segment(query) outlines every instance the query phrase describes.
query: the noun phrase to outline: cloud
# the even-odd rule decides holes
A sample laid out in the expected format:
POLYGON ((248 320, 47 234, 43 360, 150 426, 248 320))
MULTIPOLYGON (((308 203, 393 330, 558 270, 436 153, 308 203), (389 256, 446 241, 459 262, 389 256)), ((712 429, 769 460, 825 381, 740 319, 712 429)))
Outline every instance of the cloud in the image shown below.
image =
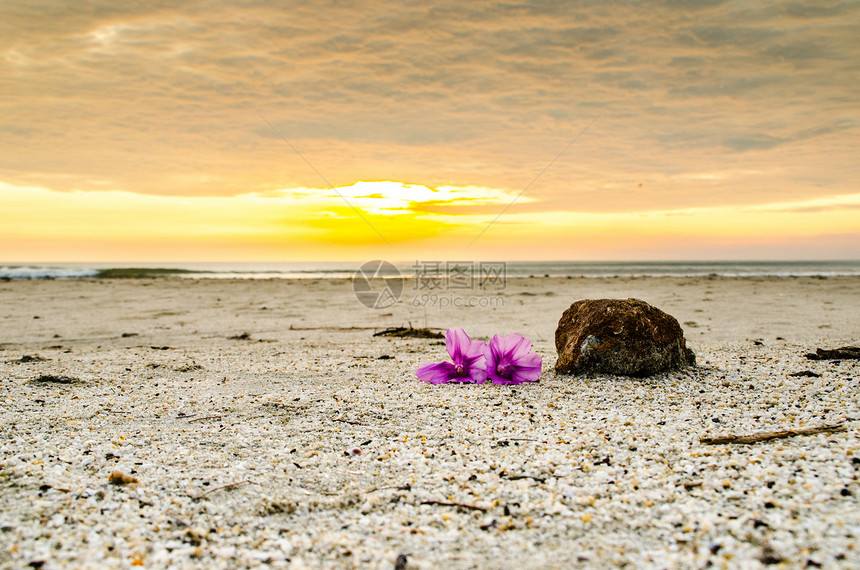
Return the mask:
POLYGON ((0 113, 0 181, 64 191, 107 189, 172 196, 230 196, 320 185, 319 177, 257 116, 261 111, 323 176, 339 187, 361 180, 400 180, 426 186, 491 187, 513 194, 521 189, 598 113, 606 113, 526 194, 534 201, 516 205, 515 210, 587 208, 594 211, 617 211, 630 207, 682 208, 723 203, 751 203, 780 196, 799 199, 844 192, 858 179, 857 67, 860 51, 850 21, 859 13, 857 3, 820 1, 779 4, 721 2, 496 2, 367 3, 263 2, 119 3, 97 0, 71 4, 57 0, 12 0, 3 6, 8 30, 0 40, 0 85, 5 113, 0 113), (720 179, 681 179, 686 172, 718 172, 720 179))
POLYGON ((860 209, 860 194, 850 194, 846 195, 838 195, 797 202, 783 202, 757 205, 748 207, 747 210, 756 212, 779 213, 817 213, 834 211, 841 212, 848 210, 853 210, 860 209))
POLYGON ((822 125, 809 129, 805 129, 782 137, 774 136, 764 133, 755 133, 742 136, 730 137, 724 140, 724 146, 739 152, 750 150, 763 150, 770 149, 783 144, 803 142, 821 136, 839 132, 845 130, 856 128, 856 120, 844 119, 829 125, 822 125))
POLYGON ((769 149, 784 143, 787 140, 765 134, 754 134, 743 137, 731 137, 724 140, 724 145, 739 152, 756 149, 769 149))

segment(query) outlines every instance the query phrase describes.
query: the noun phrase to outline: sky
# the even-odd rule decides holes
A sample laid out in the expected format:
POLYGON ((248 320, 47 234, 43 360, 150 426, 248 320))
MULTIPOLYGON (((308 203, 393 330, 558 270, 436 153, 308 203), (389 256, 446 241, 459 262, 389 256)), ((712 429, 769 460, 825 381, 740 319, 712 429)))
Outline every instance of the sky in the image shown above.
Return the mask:
POLYGON ((822 0, 790 2, 699 0, 625 1, 350 1, 125 2, 113 0, 4 0, 0 14, 0 261, 279 261, 457 259, 557 260, 860 259, 860 2, 822 0))

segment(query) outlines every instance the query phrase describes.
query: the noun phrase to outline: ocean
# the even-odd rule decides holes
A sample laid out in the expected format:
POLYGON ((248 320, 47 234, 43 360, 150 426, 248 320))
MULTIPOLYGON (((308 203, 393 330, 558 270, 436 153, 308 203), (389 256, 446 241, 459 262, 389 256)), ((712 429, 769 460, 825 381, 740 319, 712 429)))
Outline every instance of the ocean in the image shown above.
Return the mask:
MULTIPOLYGON (((637 276, 647 277, 674 276, 704 276, 711 275, 732 277, 757 276, 860 276, 860 260, 830 261, 676 261, 594 262, 560 261, 533 262, 519 261, 461 261, 418 260, 381 266, 384 276, 452 275, 472 271, 478 276, 481 271, 502 272, 509 278, 537 276, 606 277, 637 276)), ((352 278, 363 265, 367 274, 381 267, 379 263, 346 262, 216 263, 195 263, 0 263, 0 279, 56 279, 153 277, 157 276, 198 279, 315 279, 326 278, 337 279, 352 278)))

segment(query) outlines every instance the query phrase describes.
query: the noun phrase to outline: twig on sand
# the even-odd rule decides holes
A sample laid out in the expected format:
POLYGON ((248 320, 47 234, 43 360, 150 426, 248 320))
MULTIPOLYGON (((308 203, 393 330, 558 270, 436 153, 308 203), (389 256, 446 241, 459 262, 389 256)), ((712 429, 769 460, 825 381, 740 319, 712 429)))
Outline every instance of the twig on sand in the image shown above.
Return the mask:
POLYGON ((430 505, 445 506, 458 507, 472 510, 485 511, 487 510, 487 508, 476 505, 469 504, 457 502, 442 501, 430 500, 425 500, 420 502, 421 505, 430 505))
POLYGON ((511 474, 506 471, 502 471, 499 475, 500 478, 511 480, 516 480, 529 479, 534 480, 540 483, 544 483, 547 478, 534 475, 520 474, 511 474))
POLYGON ((445 338, 439 330, 442 329, 418 328, 413 328, 410 323, 410 328, 400 327, 388 328, 373 334, 374 337, 387 337, 410 338, 421 338, 440 339, 445 338))
POLYGON ((813 435, 823 433, 833 433, 846 431, 847 427, 842 423, 790 430, 768 432, 762 432, 753 434, 741 435, 731 435, 716 437, 708 437, 700 438, 700 443, 713 445, 724 444, 751 444, 776 439, 807 435, 813 435))
POLYGON ((412 487, 411 484, 408 483, 400 486, 393 485, 389 486, 379 487, 373 488, 365 492, 367 494, 379 491, 388 490, 411 491, 412 487))

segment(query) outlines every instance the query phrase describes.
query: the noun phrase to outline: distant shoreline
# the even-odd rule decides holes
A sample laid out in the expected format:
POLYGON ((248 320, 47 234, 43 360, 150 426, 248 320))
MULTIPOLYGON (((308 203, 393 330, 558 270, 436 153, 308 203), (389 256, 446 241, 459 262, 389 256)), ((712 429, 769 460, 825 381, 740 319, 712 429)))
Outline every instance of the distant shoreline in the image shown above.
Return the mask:
MULTIPOLYGON (((479 279, 483 276, 501 275, 505 278, 559 277, 609 278, 614 277, 763 277, 813 277, 860 276, 860 260, 828 261, 770 261, 710 262, 701 261, 673 262, 569 262, 433 261, 421 260, 416 262, 391 264, 384 277, 418 277, 435 276, 443 278, 456 275, 460 278, 479 279)), ((337 279, 352 278, 361 267, 361 263, 164 263, 142 264, 58 263, 0 263, 0 279, 9 280, 94 278, 99 279, 181 278, 202 279, 337 279)))

